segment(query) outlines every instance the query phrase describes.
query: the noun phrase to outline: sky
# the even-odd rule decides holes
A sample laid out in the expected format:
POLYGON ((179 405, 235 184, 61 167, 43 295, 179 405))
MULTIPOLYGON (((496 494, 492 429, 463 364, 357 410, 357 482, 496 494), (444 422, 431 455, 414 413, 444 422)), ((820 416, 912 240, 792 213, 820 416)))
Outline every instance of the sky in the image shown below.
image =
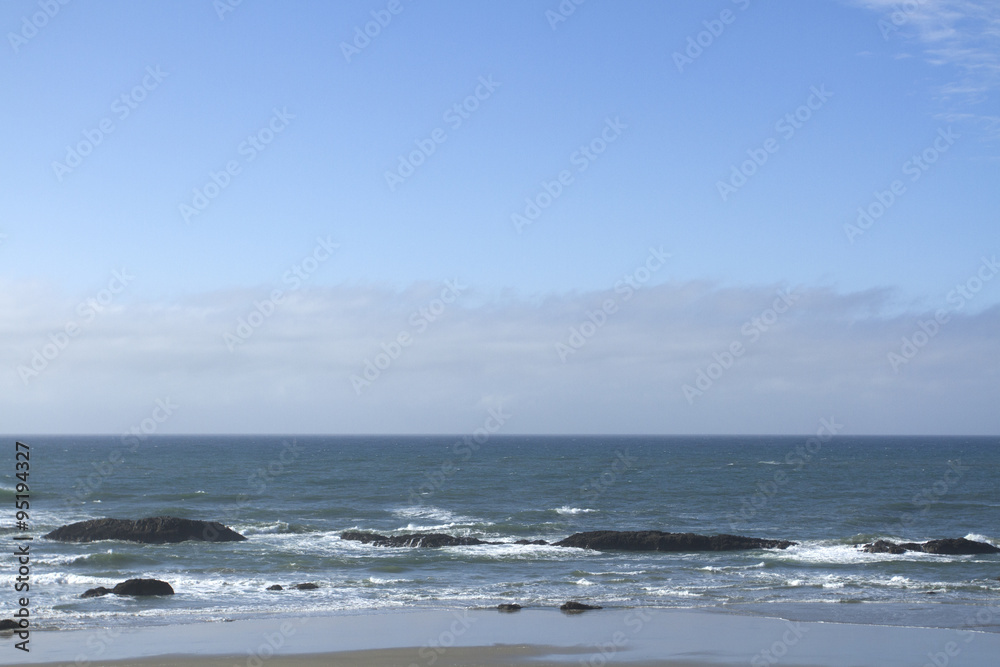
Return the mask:
POLYGON ((785 0, 437 2, 414 0, 279 3, 260 0, 194 0, 155 3, 13 0, 0 4, 0 114, 0 433, 359 433, 718 434, 809 434, 833 418, 846 434, 1000 434, 1000 236, 1000 4, 965 0, 785 0))

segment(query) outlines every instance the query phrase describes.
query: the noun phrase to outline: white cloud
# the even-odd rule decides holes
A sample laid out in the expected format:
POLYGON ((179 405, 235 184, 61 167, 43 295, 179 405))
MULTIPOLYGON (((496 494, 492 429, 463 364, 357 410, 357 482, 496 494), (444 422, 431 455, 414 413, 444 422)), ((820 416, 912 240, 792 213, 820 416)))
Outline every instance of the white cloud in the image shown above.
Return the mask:
MULTIPOLYGON (((886 39, 911 40, 919 49, 925 60, 934 66, 955 68, 953 79, 934 91, 949 108, 945 116, 971 110, 1000 88, 1000 3, 968 0, 915 0, 904 2, 897 0, 853 0, 852 4, 859 5, 879 14, 878 25, 886 39)), ((986 136, 1000 137, 995 117, 977 111, 970 116, 981 120, 986 136)))
POLYGON ((493 298, 469 290, 430 321, 443 286, 422 283, 402 292, 356 285, 290 292, 245 342, 231 352, 223 338, 271 291, 267 288, 193 295, 173 304, 135 298, 97 316, 36 376, 23 383, 17 373, 74 316, 74 302, 24 285, 4 285, 0 394, 6 432, 121 432, 150 414, 156 399, 169 398, 181 406, 160 432, 468 432, 480 425, 488 408, 502 406, 511 416, 506 432, 610 432, 695 433, 806 432, 819 417, 834 415, 853 433, 995 433, 1000 343, 995 339, 1000 307, 977 314, 954 313, 912 360, 894 373, 886 357, 932 313, 891 314, 891 293, 876 290, 846 295, 818 288, 800 290, 793 306, 773 319, 767 310, 780 302, 776 287, 723 288, 703 281, 642 288, 629 301, 614 291, 549 295, 543 299, 493 298), (736 343, 745 350, 702 395, 689 402, 681 390, 736 343), (580 349, 561 361, 556 343, 570 344, 571 327, 581 329, 609 298, 619 307, 580 349), (366 360, 381 364, 396 357, 358 396, 350 376, 363 376, 366 360), (402 331, 410 334, 410 345, 396 350, 392 343, 402 331))

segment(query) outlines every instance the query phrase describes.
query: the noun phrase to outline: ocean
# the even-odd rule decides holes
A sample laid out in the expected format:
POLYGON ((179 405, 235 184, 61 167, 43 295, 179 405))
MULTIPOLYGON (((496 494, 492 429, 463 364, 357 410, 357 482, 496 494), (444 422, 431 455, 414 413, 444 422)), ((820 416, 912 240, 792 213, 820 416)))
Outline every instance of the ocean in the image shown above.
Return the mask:
MULTIPOLYGON (((883 538, 906 542, 959 536, 1000 545, 1000 448, 996 437, 776 437, 500 436, 481 433, 471 436, 150 436, 145 438, 46 436, 18 438, 30 446, 29 517, 24 530, 14 526, 14 437, 2 484, 9 515, 1 529, 9 546, 14 536, 31 536, 30 602, 34 629, 121 627, 294 615, 351 614, 400 609, 493 607, 504 601, 549 608, 570 599, 610 607, 704 608, 817 620, 951 627, 966 626, 977 610, 995 610, 1000 596, 1000 556, 942 556, 911 552, 900 555, 862 553, 855 545, 883 538), (555 541, 579 531, 604 529, 736 534, 798 541, 790 549, 719 553, 652 553, 600 552, 512 542, 522 539, 555 541), (219 521, 247 536, 247 542, 149 545, 109 541, 85 544, 56 543, 41 536, 58 526, 94 517, 137 518, 162 515, 219 521), (499 541, 505 544, 440 548, 388 548, 339 539, 340 532, 353 529, 390 534, 433 531, 499 541), (168 580, 177 594, 166 598, 79 597, 88 587, 108 586, 135 576, 168 580), (319 584, 317 590, 266 591, 269 585, 319 584)), ((991 611, 974 626, 1000 632, 1000 617, 991 611)), ((4 604, 13 607, 18 594, 8 587, 4 604)), ((16 571, 15 556, 7 555, 4 570, 16 571)))

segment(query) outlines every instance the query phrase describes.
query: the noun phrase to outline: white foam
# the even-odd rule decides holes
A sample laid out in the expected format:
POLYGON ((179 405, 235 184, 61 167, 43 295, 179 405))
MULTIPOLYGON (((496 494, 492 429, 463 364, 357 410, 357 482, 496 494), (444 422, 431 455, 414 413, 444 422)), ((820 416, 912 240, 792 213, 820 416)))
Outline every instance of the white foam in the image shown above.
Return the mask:
POLYGON ((402 518, 415 518, 428 519, 444 523, 463 523, 468 524, 475 523, 474 519, 457 515, 450 511, 432 506, 417 505, 396 509, 391 512, 396 516, 402 518))
POLYGON ((582 508, 578 508, 567 506, 563 506, 556 509, 555 511, 560 514, 565 515, 572 515, 586 513, 592 513, 600 511, 595 509, 582 508))
POLYGON ((998 546, 997 541, 986 536, 981 534, 975 533, 970 533, 965 536, 965 539, 972 541, 978 542, 982 542, 990 544, 994 546, 998 546))

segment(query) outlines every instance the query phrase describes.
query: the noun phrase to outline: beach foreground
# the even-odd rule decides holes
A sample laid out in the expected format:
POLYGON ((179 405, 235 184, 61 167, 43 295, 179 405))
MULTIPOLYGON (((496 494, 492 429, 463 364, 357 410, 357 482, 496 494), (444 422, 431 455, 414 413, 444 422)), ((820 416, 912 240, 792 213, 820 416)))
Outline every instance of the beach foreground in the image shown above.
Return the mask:
POLYGON ((30 655, 11 649, 2 653, 1 664, 145 665, 305 667, 318 664, 431 666, 525 664, 577 664, 598 667, 610 663, 645 665, 780 665, 800 667, 919 667, 926 664, 942 667, 994 665, 1000 650, 1000 634, 978 631, 806 622, 698 610, 606 609, 571 616, 552 609, 527 609, 511 614, 481 609, 391 612, 375 614, 262 619, 133 628, 127 631, 104 630, 32 633, 30 655))

